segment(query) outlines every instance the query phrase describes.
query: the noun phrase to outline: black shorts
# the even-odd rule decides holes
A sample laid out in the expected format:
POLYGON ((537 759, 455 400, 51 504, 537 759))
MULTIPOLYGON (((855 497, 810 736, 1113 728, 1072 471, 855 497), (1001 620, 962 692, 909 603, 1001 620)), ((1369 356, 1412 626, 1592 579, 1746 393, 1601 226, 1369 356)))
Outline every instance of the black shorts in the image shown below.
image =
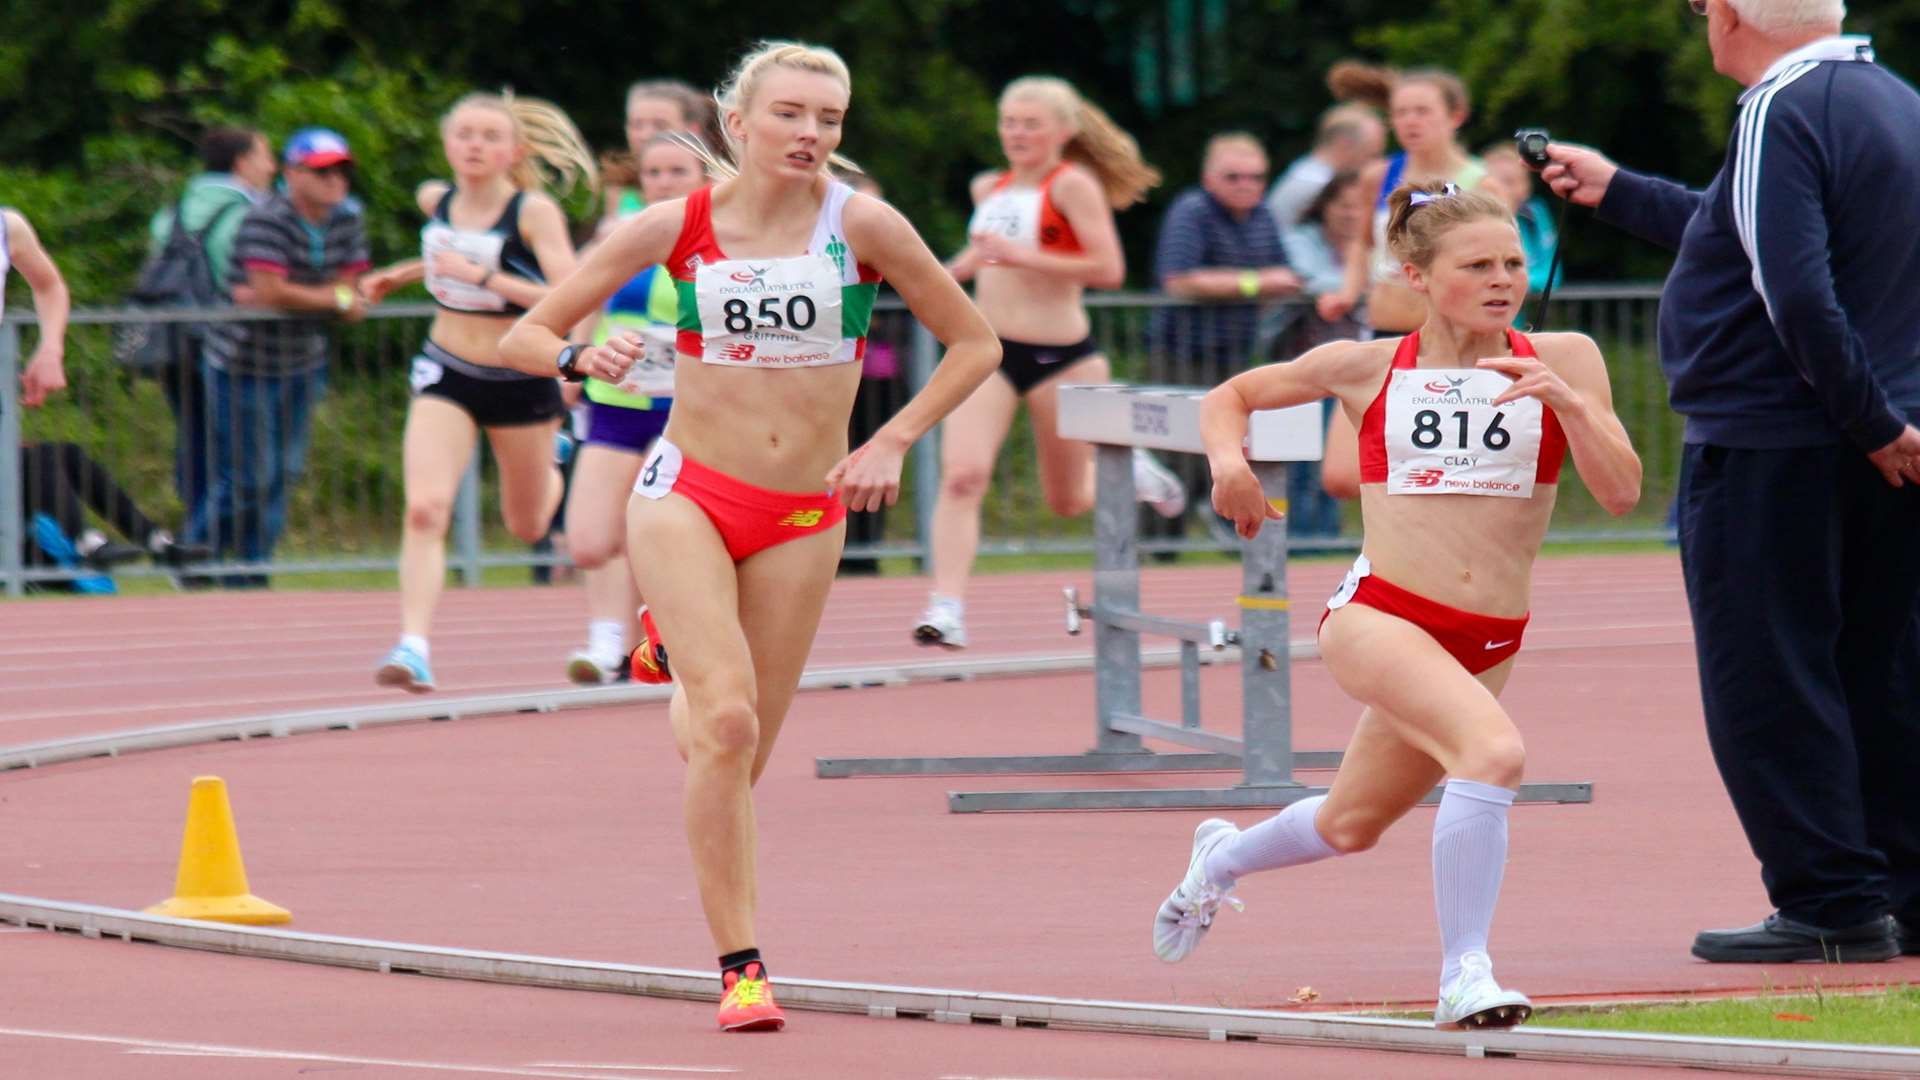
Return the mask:
POLYGON ((482 428, 519 426, 549 422, 566 412, 556 378, 532 375, 506 368, 472 364, 428 340, 413 361, 410 379, 414 395, 438 397, 458 405, 482 428))
POLYGON ((999 373, 1009 381, 1018 394, 1024 396, 1035 387, 1099 351, 1097 344, 1090 335, 1078 342, 1068 345, 1035 345, 1002 338, 1001 343, 1003 352, 999 373))

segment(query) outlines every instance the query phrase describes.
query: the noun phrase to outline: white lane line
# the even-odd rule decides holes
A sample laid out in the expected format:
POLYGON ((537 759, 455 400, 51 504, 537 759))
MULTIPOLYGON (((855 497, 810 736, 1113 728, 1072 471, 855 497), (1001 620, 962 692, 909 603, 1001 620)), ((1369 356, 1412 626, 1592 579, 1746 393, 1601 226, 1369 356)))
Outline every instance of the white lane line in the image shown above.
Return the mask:
POLYGON ((714 1073, 733 1073, 739 1070, 723 1067, 678 1067, 628 1064, 607 1064, 564 1062, 538 1062, 528 1064, 528 1068, 553 1069, 568 1069, 655 1072, 667 1070, 685 1072, 714 1073))
POLYGON ((1091 1080, 1091 1078, 1072 1078, 1021 1076, 955 1074, 941 1076, 938 1080, 1091 1080))
MULTIPOLYGON (((119 1046, 128 1054, 167 1056, 244 1058, 264 1060, 298 1061, 488 1075, 544 1078, 548 1080, 605 1080, 605 1073, 564 1071, 566 1067, 517 1066, 513 1067, 380 1058, 156 1040, 132 1037, 0 1027, 0 1035, 119 1046)), ((654 1074, 706 1075, 738 1072, 733 1068, 717 1067, 650 1065, 630 1065, 623 1068, 654 1074)))

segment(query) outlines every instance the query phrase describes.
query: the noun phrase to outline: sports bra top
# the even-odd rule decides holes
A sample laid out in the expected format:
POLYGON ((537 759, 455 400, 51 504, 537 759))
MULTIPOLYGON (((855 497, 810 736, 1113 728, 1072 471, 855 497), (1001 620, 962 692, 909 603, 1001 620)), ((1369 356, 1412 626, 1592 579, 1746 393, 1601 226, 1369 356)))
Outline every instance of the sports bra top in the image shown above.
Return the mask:
POLYGON ((1012 172, 1003 172, 996 178, 987 195, 976 207, 968 225, 969 234, 994 233, 1039 250, 1063 254, 1079 254, 1083 249, 1078 238, 1051 198, 1051 186, 1070 165, 1063 162, 1045 176, 1037 187, 1014 187, 1012 172))
MULTIPOLYGON (((1537 398, 1523 397, 1495 406, 1490 402, 1513 383, 1503 372, 1478 368, 1419 368, 1419 333, 1402 338, 1380 389, 1363 416, 1358 436, 1361 483, 1385 483, 1389 494, 1466 494, 1530 498, 1536 484, 1556 484, 1567 448, 1566 437, 1557 416, 1537 398)), ((1537 357, 1529 338, 1509 328, 1508 338, 1514 357, 1537 357)))
POLYGON ((497 221, 484 231, 457 229, 450 221, 450 204, 457 190, 450 186, 421 232, 422 256, 426 271, 426 286, 437 305, 448 310, 482 314, 520 314, 526 310, 493 290, 434 273, 432 256, 441 251, 455 251, 490 271, 509 273, 538 283, 545 280, 538 261, 520 235, 518 220, 525 193, 515 192, 497 221))
POLYGON ((679 293, 677 350, 710 364, 768 368, 814 367, 856 362, 863 358, 872 310, 881 278, 877 271, 859 262, 846 239, 842 213, 853 189, 836 179, 829 184, 804 254, 731 259, 719 248, 712 226, 713 187, 702 188, 687 197, 682 229, 667 265, 679 293))

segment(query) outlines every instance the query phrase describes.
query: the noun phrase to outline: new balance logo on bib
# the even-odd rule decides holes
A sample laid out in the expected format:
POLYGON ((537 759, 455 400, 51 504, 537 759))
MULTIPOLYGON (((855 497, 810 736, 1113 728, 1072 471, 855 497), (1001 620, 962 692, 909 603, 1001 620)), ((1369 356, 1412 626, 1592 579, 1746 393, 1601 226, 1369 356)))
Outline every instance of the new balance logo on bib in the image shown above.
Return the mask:
POLYGON ((1492 400, 1512 385, 1512 379, 1497 371, 1473 369, 1414 369, 1393 370, 1386 392, 1385 442, 1388 462, 1387 491, 1393 494, 1473 494, 1525 498, 1533 494, 1543 427, 1543 403, 1527 396, 1494 407, 1492 400))
MULTIPOLYGON (((1384 483, 1390 495, 1476 495, 1525 499, 1534 496, 1537 484, 1556 484, 1567 442, 1556 416, 1537 398, 1523 397, 1495 406, 1492 402, 1512 386, 1513 379, 1493 369, 1418 368, 1419 335, 1415 333, 1401 340, 1379 392, 1363 416, 1359 440, 1361 483, 1384 483)), ((1515 357, 1535 357, 1531 342, 1523 335, 1509 330, 1509 344, 1515 357)))

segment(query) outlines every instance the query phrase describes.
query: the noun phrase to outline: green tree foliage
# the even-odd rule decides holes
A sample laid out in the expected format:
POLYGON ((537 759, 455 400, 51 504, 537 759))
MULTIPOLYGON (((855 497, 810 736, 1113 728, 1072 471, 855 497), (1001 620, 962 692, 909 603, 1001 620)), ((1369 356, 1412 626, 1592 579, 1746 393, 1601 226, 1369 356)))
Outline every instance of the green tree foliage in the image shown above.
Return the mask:
MULTIPOLYGON (((991 0, 855 0, 805 8, 746 0, 730 4, 488 0, 438 6, 399 0, 13 0, 0 14, 0 198, 32 215, 85 304, 112 301, 134 276, 144 250, 146 221, 196 169, 191 140, 210 123, 234 122, 261 127, 278 140, 309 122, 337 127, 354 143, 377 259, 401 258, 412 248, 419 219, 410 195, 418 181, 444 172, 435 123, 446 106, 463 91, 507 87, 561 103, 597 147, 619 145, 625 84, 668 74, 710 87, 746 44, 760 37, 796 36, 836 47, 855 71, 855 105, 845 146, 942 252, 963 241, 966 179, 997 162, 992 96, 1010 78, 1038 71, 1066 76, 1133 133, 1168 180, 1149 205, 1121 217, 1134 282, 1143 284, 1160 207, 1196 177, 1203 140, 1220 129, 1248 129, 1268 142, 1276 168, 1306 149, 1316 115, 1329 104, 1322 77, 1332 61, 1354 56, 1409 66, 1440 63, 1463 74, 1477 98, 1467 140, 1477 148, 1529 123, 1604 149, 1621 161, 1693 183, 1705 182, 1722 160, 1736 86, 1712 71, 1703 25, 1680 0, 1168 0, 1058 0, 1040 5, 991 0)), ((1855 3, 1849 29, 1874 34, 1883 61, 1899 72, 1920 72, 1920 0, 1855 3)), ((1577 278, 1657 277, 1665 258, 1611 231, 1584 227, 1568 252, 1577 278)), ((568 203, 578 218, 592 215, 591 199, 568 203)))

